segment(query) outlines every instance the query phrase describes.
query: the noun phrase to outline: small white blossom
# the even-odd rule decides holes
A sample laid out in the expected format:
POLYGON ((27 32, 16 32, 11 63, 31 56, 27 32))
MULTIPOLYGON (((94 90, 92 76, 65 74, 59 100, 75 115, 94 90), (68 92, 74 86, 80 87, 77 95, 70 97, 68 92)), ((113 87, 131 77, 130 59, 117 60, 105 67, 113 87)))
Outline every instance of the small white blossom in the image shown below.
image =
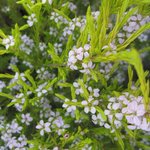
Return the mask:
POLYGON ((6 86, 5 82, 4 82, 0 80, 0 92, 2 92, 2 89, 6 86))
MULTIPOLYGON (((65 102, 62 106, 62 107, 66 108, 68 113, 72 112, 76 110, 76 106, 74 105, 70 105, 65 103, 68 102, 69 102, 69 99, 65 99, 65 102)), ((78 101, 75 99, 73 99, 72 102, 76 103, 78 101)))
POLYGON ((47 2, 51 5, 53 1, 54 0, 42 0, 42 3, 45 4, 47 2))
POLYGON ((10 126, 10 128, 12 131, 12 133, 20 133, 20 132, 22 129, 21 125, 20 127, 19 124, 15 121, 17 120, 13 120, 10 126))
POLYGON ((23 114, 21 115, 22 119, 21 122, 27 124, 25 125, 30 125, 30 123, 33 119, 28 112, 27 114, 23 114))
POLYGON ((39 123, 36 127, 36 129, 39 129, 40 131, 40 135, 43 136, 45 131, 46 132, 48 133, 52 131, 51 130, 49 126, 50 126, 50 123, 48 122, 44 123, 43 119, 42 121, 41 119, 39 123))
POLYGON ((87 113, 92 112, 90 113, 95 114, 96 113, 96 109, 95 106, 97 106, 99 102, 97 101, 99 100, 93 100, 95 99, 91 96, 89 96, 88 100, 84 100, 80 103, 84 106, 84 112, 87 113))
POLYGON ((31 14, 28 18, 27 22, 30 27, 33 26, 34 23, 38 21, 37 20, 35 14, 31 14))
POLYGON ((11 46, 14 46, 15 45, 14 38, 13 36, 8 36, 8 37, 3 39, 2 42, 3 46, 4 44, 6 49, 7 49, 11 46))
POLYGON ((85 69, 79 71, 86 74, 90 74, 90 69, 92 69, 96 66, 94 65, 93 64, 90 60, 87 64, 83 63, 82 62, 82 67, 85 69))

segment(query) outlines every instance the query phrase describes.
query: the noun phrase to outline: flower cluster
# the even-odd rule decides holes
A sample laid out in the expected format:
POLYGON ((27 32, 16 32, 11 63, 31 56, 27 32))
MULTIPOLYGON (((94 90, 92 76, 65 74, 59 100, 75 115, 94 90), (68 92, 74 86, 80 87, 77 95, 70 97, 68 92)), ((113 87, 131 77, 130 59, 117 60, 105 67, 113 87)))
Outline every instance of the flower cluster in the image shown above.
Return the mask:
POLYGON ((28 55, 30 55, 34 46, 34 41, 29 37, 25 34, 21 36, 22 45, 21 43, 20 48, 20 49, 28 55))
POLYGON ((113 97, 109 98, 109 102, 111 102, 107 105, 107 109, 105 111, 105 115, 107 115, 110 123, 113 124, 118 128, 122 126, 122 124, 121 122, 123 118, 125 118, 127 122, 128 126, 127 127, 132 130, 139 129, 145 130, 146 131, 150 131, 150 124, 146 118, 145 113, 146 115, 146 111, 144 107, 143 101, 143 97, 140 96, 136 97, 127 93, 123 93, 123 95, 122 95, 117 98, 118 97, 113 97))
MULTIPOLYGON (((121 45, 128 37, 132 36, 130 35, 139 29, 139 28, 149 22, 150 22, 150 18, 149 16, 145 17, 141 17, 143 16, 139 14, 134 14, 136 15, 131 16, 128 20, 127 24, 123 26, 122 32, 118 33, 117 36, 118 41, 121 45)), ((141 38, 139 35, 139 40, 142 41, 146 41, 148 37, 147 35, 143 34, 142 33, 141 38)))
POLYGON ((73 47, 73 49, 69 51, 68 64, 67 64, 70 68, 70 69, 74 70, 78 70, 78 66, 77 65, 79 62, 82 63, 83 70, 80 71, 82 72, 86 72, 87 74, 89 73, 89 69, 93 69, 94 67, 92 63, 93 62, 88 62, 87 64, 82 62, 84 59, 85 57, 86 59, 89 55, 89 52, 90 46, 91 45, 87 44, 85 45, 83 46, 85 47, 78 47, 80 48, 73 47))
POLYGON ((55 75, 50 73, 46 68, 43 67, 41 68, 36 71, 37 73, 37 77, 40 79, 44 80, 52 78, 54 78, 55 75))
POLYGON ((34 23, 38 22, 37 21, 36 15, 34 13, 32 14, 28 17, 27 23, 31 28, 34 24, 34 23))
POLYGON ((39 124, 35 127, 40 130, 40 133, 43 137, 45 131, 47 133, 51 132, 52 129, 56 129, 57 134, 60 135, 66 130, 64 129, 71 127, 67 124, 65 124, 63 119, 58 112, 54 113, 56 112, 51 112, 51 116, 49 117, 48 122, 44 123, 44 121, 42 120, 40 120, 39 124))
POLYGON ((22 127, 20 126, 19 125, 16 121, 17 120, 11 120, 13 121, 9 124, 6 124, 5 130, 4 128, 1 135, 1 138, 5 144, 7 146, 4 148, 14 149, 19 150, 17 149, 24 150, 27 146, 27 139, 25 135, 23 135, 17 136, 21 133, 22 127))
MULTIPOLYGON (((66 108, 68 113, 73 112, 76 110, 76 106, 72 105, 71 106, 66 103, 69 102, 69 99, 65 99, 65 101, 63 105, 61 106, 65 108, 66 108)), ((78 100, 74 99, 70 102, 76 103, 77 101, 78 100)))
POLYGON ((37 89, 35 91, 37 92, 37 96, 40 97, 44 94, 45 94, 49 91, 47 90, 51 90, 51 88, 46 89, 48 88, 46 88, 47 84, 47 82, 44 83, 39 85, 37 89))
POLYGON ((57 13, 56 12, 52 12, 51 15, 50 20, 52 20, 56 23, 57 23, 60 22, 58 23, 68 24, 68 20, 64 18, 57 13))

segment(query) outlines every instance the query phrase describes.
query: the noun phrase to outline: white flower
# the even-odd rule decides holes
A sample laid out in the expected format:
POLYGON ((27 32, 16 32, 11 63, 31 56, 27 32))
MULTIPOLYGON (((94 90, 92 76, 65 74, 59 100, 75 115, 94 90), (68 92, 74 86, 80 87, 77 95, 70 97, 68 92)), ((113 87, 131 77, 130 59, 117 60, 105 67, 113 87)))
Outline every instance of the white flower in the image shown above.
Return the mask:
POLYGON ((89 44, 85 44, 84 46, 84 50, 88 51, 90 49, 90 45, 89 44))
POLYGON ((121 104, 119 103, 113 103, 112 108, 112 109, 116 110, 120 108, 121 108, 121 104))
POLYGON ((76 82, 73 82, 73 86, 76 88, 80 87, 78 86, 80 85, 76 82))
POLYGON ((12 133, 20 133, 20 132, 22 129, 22 127, 18 125, 19 124, 15 121, 17 120, 13 120, 10 126, 10 128, 12 131, 12 133))
POLYGON ((42 137, 44 135, 44 131, 49 133, 50 131, 51 133, 51 129, 49 128, 50 124, 49 122, 44 123, 43 119, 42 121, 41 119, 39 123, 36 127, 38 129, 40 129, 40 133, 42 137))
POLYGON ((85 113, 88 113, 89 111, 89 107, 85 107, 84 110, 85 113))
POLYGON ((96 112, 96 111, 95 107, 92 106, 90 111, 91 111, 92 114, 95 114, 96 112))
POLYGON ((71 56, 70 58, 69 56, 68 62, 73 63, 71 64, 75 64, 77 61, 77 60, 75 56, 71 56))
POLYGON ((27 114, 22 114, 21 116, 22 118, 21 122, 26 124, 27 125, 31 124, 30 123, 33 119, 28 112, 27 114))
POLYGON ((79 49, 75 49, 76 58, 79 60, 82 60, 83 58, 83 48, 81 47, 77 48, 79 49))
POLYGON ((106 129, 110 129, 110 125, 107 123, 105 123, 104 126, 106 129))
POLYGON ((53 1, 51 0, 42 0, 43 5, 44 4, 48 1, 49 4, 51 5, 53 1))
POLYGON ((115 116, 118 120, 122 120, 123 116, 123 114, 121 113, 116 113, 115 116))
POLYGON ((63 126, 64 126, 64 122, 61 116, 59 116, 56 120, 55 119, 53 123, 59 128, 63 126))
POLYGON ((137 116, 143 116, 146 112, 145 111, 144 104, 140 104, 139 106, 138 104, 137 113, 136 111, 137 116))
POLYGON ((3 39, 2 44, 5 45, 5 46, 7 50, 10 46, 14 46, 15 45, 14 38, 13 36, 8 36, 7 38, 3 39))
POLYGON ((11 137, 13 138, 10 138, 6 146, 10 148, 11 149, 15 149, 13 148, 17 146, 17 142, 16 137, 11 137))
POLYGON ((93 93, 94 97, 99 97, 99 91, 101 90, 97 89, 94 89, 94 95, 93 93))
POLYGON ((88 105, 88 102, 85 100, 80 103, 83 105, 88 105))
POLYGON ((122 125, 121 122, 121 121, 115 119, 114 122, 115 126, 118 128, 122 125))
POLYGON ((96 115, 92 115, 92 120, 94 124, 100 124, 98 125, 102 126, 104 125, 104 121, 100 113, 96 115))
POLYGON ((35 14, 33 14, 35 13, 31 14, 28 18, 27 22, 30 27, 33 26, 34 23, 38 21, 37 20, 35 14))
POLYGON ((142 122, 140 126, 141 129, 146 131, 150 131, 150 122, 148 122, 146 118, 143 118, 142 122))
POLYGON ((91 96, 89 96, 88 100, 84 100, 80 103, 84 106, 84 112, 86 113, 91 112, 93 114, 97 113, 96 112, 96 108, 93 106, 97 106, 99 102, 97 101, 99 100, 93 100, 95 99, 91 96))
MULTIPOLYGON (((72 105, 70 107, 67 103, 66 105, 66 102, 69 102, 69 99, 65 99, 65 102, 62 106, 62 107, 66 108, 68 113, 73 112, 76 110, 76 106, 72 105)), ((73 99, 72 102, 77 102, 77 100, 75 99, 73 99)))
POLYGON ((58 147, 54 147, 53 150, 59 150, 59 148, 58 147))
POLYGON ((112 112, 110 110, 106 110, 104 111, 105 115, 108 115, 112 112))
POLYGON ((132 125, 128 125, 127 127, 132 130, 135 130, 136 128, 136 126, 132 125))
POLYGON ((73 11, 76 10, 77 6, 71 2, 70 2, 68 6, 72 12, 73 11))
POLYGON ((0 92, 2 92, 2 89, 6 86, 5 82, 4 82, 0 80, 0 92))
POLYGON ((94 65, 93 64, 90 60, 86 65, 86 63, 82 63, 82 67, 85 69, 79 71, 86 74, 90 74, 90 69, 92 69, 96 66, 94 65))
POLYGON ((141 119, 139 117, 135 116, 133 118, 133 124, 136 124, 134 125, 139 126, 141 123, 141 119))

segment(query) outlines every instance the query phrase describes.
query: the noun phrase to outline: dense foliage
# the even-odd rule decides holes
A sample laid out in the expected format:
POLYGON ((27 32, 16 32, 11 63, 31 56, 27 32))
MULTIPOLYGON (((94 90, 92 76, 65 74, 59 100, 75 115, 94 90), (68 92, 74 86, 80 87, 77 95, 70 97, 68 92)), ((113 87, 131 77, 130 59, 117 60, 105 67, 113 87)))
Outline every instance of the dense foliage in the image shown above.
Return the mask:
POLYGON ((81 0, 22 0, 0 0, 0 7, 0 95, 0 150, 101 150, 150 150, 150 97, 149 72, 150 68, 149 64, 150 58, 150 2, 149 0, 81 0))

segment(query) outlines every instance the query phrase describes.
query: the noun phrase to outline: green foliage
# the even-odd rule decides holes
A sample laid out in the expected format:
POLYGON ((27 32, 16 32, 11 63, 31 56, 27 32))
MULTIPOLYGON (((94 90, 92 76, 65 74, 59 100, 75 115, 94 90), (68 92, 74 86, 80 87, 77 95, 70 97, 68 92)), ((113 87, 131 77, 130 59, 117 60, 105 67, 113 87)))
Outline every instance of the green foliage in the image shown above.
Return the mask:
MULTIPOLYGON (((2 88, 0 86, 0 95, 1 101, 0 114, 4 115, 2 134, 7 130, 7 124, 11 125, 11 123, 15 124, 15 120, 23 129, 11 135, 17 138, 22 134, 26 136, 28 140, 26 145, 28 149, 66 149, 77 150, 90 149, 94 150, 107 149, 127 149, 142 148, 145 150, 149 148, 140 138, 142 134, 146 135, 146 131, 137 125, 131 128, 132 124, 127 117, 132 114, 127 112, 123 113, 123 107, 128 109, 127 105, 136 99, 143 99, 137 105, 145 104, 141 111, 145 111, 144 113, 131 120, 136 122, 138 117, 145 118, 139 123, 143 123, 146 119, 148 125, 150 106, 150 96, 149 71, 145 70, 140 54, 144 52, 149 52, 149 42, 145 41, 141 41, 137 38, 143 34, 147 35, 146 31, 150 30, 150 23, 146 22, 133 32, 131 31, 125 38, 123 42, 119 42, 118 34, 124 34, 124 29, 130 22, 131 17, 139 13, 143 15, 149 15, 150 5, 150 0, 104 0, 100 1, 99 12, 93 14, 93 6, 88 6, 85 12, 85 18, 82 16, 78 16, 82 10, 75 9, 70 5, 72 1, 60 0, 52 1, 51 5, 49 0, 44 3, 39 0, 34 1, 26 0, 19 0, 15 3, 19 9, 18 14, 10 26, 0 28, 0 65, 3 67, 0 70, 0 81, 2 88), (33 122, 28 126, 27 121, 23 122, 21 117, 29 112, 33 122), (15 21, 20 14, 20 21, 16 22, 15 21), (123 116, 116 120, 121 113, 123 116), (87 51, 84 46, 88 46, 87 51), (119 81, 119 79, 124 79, 124 81, 119 81), (121 103, 122 107, 117 105, 121 103), (124 103, 123 98, 126 100, 124 103), (3 109, 6 111, 4 114, 3 109)), ((7 145, 3 139, 0 142, 7 145)), ((7 5, 13 3, 8 0, 7 5)), ((82 4, 82 0, 75 3, 82 4)), ((14 13, 11 7, 10 13, 14 13)), ((1 21, 3 22, 7 21, 7 18, 1 21)), ((150 140, 147 136, 145 140, 150 140)), ((15 149, 14 145, 11 149, 15 149)))

